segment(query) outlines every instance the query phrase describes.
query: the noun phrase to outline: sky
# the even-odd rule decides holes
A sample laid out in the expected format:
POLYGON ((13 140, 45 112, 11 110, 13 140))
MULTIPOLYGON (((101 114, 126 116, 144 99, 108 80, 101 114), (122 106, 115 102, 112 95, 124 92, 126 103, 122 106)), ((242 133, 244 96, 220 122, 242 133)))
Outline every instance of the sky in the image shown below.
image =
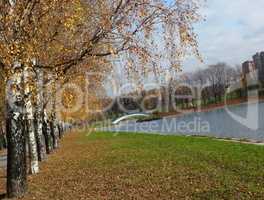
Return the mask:
POLYGON ((244 61, 252 59, 252 55, 259 51, 264 51, 264 0, 207 0, 207 1, 201 10, 201 14, 205 17, 206 20, 195 25, 195 30, 198 35, 199 49, 205 63, 201 63, 195 59, 190 57, 186 58, 183 68, 184 71, 192 71, 198 68, 200 68, 219 62, 225 62, 231 65, 241 64, 244 61))
POLYGON ((244 61, 251 60, 253 55, 257 52, 264 51, 264 0, 204 0, 205 2, 200 11, 202 16, 206 19, 195 25, 195 31, 198 35, 199 49, 204 61, 203 64, 196 59, 188 56, 182 66, 183 71, 182 73, 193 71, 218 62, 225 62, 232 66, 241 65, 244 61))

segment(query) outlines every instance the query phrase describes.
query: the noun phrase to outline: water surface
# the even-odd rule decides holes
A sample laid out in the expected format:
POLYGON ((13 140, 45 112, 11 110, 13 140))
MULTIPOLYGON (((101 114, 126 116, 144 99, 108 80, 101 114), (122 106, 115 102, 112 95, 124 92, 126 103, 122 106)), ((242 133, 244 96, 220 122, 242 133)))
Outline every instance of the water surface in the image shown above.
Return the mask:
POLYGON ((264 102, 258 102, 260 103, 243 104, 217 109, 205 112, 188 114, 181 116, 164 118, 161 120, 154 121, 141 123, 137 123, 134 121, 129 121, 123 122, 119 125, 106 129, 112 131, 124 131, 133 132, 154 133, 176 135, 196 135, 211 136, 223 138, 251 139, 264 141, 264 102))

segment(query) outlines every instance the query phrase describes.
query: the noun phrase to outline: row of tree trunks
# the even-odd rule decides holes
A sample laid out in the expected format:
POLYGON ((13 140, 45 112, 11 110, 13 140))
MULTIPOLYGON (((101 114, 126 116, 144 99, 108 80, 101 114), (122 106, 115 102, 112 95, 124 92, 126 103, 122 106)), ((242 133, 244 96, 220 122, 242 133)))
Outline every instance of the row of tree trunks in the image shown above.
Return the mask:
MULTIPOLYGON (((30 139, 30 135, 32 125, 27 124, 32 122, 34 120, 23 119, 23 114, 16 118, 16 114, 11 113, 7 119, 7 125, 8 155, 8 159, 7 174, 8 178, 7 185, 7 193, 10 198, 23 196, 27 190, 27 165, 26 158, 27 160, 26 144, 27 138, 30 139)), ((37 140, 37 133, 36 136, 36 141, 29 141, 28 143, 30 160, 29 165, 29 173, 32 174, 39 172, 38 165, 35 161, 40 161, 46 159, 48 153, 49 155, 53 150, 59 147, 58 143, 59 138, 62 138, 63 134, 66 130, 63 125, 58 123, 54 123, 52 120, 48 120, 47 123, 43 122, 42 131, 43 135, 41 140, 37 140), (32 146, 35 142, 37 151, 32 154, 32 146), (41 145, 38 145, 38 141, 41 141, 41 145), (56 138, 54 141, 54 137, 56 138), (42 146, 44 149, 43 151, 42 146)))
POLYGON ((62 124, 57 122, 55 113, 51 113, 50 118, 48 115, 44 105, 44 98, 43 75, 40 70, 35 73, 30 67, 21 65, 20 63, 15 63, 13 67, 12 75, 9 80, 7 91, 7 108, 6 127, 8 151, 7 160, 7 196, 11 198, 23 196, 27 190, 27 171, 31 174, 35 174, 39 172, 39 161, 45 160, 48 154, 52 153, 53 150, 59 147, 59 143, 58 139, 62 137, 64 129, 62 124), (32 85, 36 85, 36 101, 34 104, 32 85), (28 158, 28 168, 27 165, 27 154, 28 158))

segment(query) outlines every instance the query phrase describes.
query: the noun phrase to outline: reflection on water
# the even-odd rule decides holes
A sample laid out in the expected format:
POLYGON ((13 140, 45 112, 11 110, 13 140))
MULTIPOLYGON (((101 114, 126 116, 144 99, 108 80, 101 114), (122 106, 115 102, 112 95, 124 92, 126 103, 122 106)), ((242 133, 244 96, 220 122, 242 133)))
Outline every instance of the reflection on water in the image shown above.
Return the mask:
POLYGON ((227 107, 228 111, 222 108, 214 110, 207 112, 187 114, 187 115, 175 117, 170 117, 155 121, 150 122, 138 123, 132 121, 124 122, 114 127, 109 128, 106 130, 117 131, 122 131, 154 133, 166 134, 183 135, 200 135, 213 136, 227 138, 245 138, 259 140, 264 140, 264 102, 260 103, 244 104, 239 105, 227 107), (257 126, 253 129, 251 128, 257 126))

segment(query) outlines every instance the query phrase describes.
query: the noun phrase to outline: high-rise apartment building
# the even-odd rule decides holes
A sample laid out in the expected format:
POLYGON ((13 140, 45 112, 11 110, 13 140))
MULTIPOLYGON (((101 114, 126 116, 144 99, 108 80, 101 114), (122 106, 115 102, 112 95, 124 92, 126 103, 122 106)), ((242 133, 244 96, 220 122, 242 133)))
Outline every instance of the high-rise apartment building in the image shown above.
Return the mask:
POLYGON ((263 82, 264 80, 264 52, 260 52, 262 53, 258 53, 253 56, 254 63, 256 68, 258 71, 258 75, 259 81, 263 82))

